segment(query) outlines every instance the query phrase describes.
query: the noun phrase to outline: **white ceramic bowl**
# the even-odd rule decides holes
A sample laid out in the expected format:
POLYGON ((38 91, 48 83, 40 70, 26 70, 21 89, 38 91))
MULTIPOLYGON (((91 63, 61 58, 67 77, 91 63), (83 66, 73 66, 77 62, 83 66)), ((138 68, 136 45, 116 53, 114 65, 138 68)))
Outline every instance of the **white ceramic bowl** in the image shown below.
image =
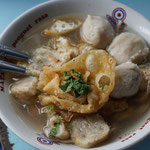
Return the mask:
MULTIPOLYGON (((41 22, 49 19, 53 17, 68 14, 84 14, 105 15, 112 15, 112 11, 116 8, 121 7, 126 11, 127 16, 124 22, 133 29, 137 32, 146 40, 149 45, 150 43, 150 24, 148 20, 147 20, 141 15, 135 11, 128 7, 120 3, 108 0, 53 0, 46 2, 35 7, 31 9, 24 13, 13 21, 5 30, 2 34, 0 39, 0 43, 6 45, 14 47, 16 46, 23 36, 25 34, 30 31, 41 22)), ((16 134, 25 141, 35 147, 39 149, 46 150, 61 150, 59 149, 66 150, 79 150, 82 149, 74 145, 69 144, 55 143, 55 141, 51 141, 42 136, 38 134, 40 132, 29 123, 32 119, 27 117, 22 111, 20 111, 18 107, 13 106, 9 98, 8 92, 7 81, 3 75, 4 74, 0 74, 0 116, 4 123, 16 134)), ((114 150, 126 148, 137 142, 145 137, 150 131, 150 111, 147 111, 142 117, 138 117, 136 121, 131 124, 123 131, 122 135, 122 139, 115 137, 109 142, 99 147, 93 148, 91 149, 94 150, 98 149, 105 150, 114 150)))

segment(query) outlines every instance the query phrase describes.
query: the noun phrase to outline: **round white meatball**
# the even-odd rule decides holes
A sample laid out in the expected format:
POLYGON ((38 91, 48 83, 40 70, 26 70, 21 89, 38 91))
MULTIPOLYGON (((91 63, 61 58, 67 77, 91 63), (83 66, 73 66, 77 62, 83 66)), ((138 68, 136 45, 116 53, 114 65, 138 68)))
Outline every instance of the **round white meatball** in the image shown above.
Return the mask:
POLYGON ((135 64, 131 62, 128 62, 124 63, 120 65, 116 66, 115 71, 115 86, 111 94, 111 97, 115 98, 119 98, 128 97, 135 95, 138 91, 141 81, 141 74, 138 66, 135 64))
POLYGON ((81 28, 80 33, 82 38, 85 42, 90 44, 97 48, 101 48, 105 49, 111 42, 113 39, 115 35, 115 34, 114 30, 110 24, 104 17, 100 16, 94 16, 88 15, 86 19, 81 28))
POLYGON ((110 45, 108 49, 108 52, 113 56, 116 58, 117 64, 121 64, 129 60, 137 64, 139 64, 146 59, 149 54, 149 49, 146 44, 144 40, 139 36, 135 34, 127 32, 124 32, 114 38, 113 42, 110 45))

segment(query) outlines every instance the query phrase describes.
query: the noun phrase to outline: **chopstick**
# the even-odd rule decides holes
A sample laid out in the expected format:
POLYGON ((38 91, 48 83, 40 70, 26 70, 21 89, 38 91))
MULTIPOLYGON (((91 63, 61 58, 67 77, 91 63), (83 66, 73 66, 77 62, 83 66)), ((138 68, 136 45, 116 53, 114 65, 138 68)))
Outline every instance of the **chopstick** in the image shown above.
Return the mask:
POLYGON ((26 72, 26 68, 24 67, 18 66, 14 64, 1 60, 0 61, 0 71, 3 72, 10 72, 20 74, 25 74, 26 72))
MULTIPOLYGON (((18 60, 28 61, 29 60, 29 56, 25 53, 21 52, 9 47, 2 45, 0 45, 0 56, 13 59, 18 60)), ((10 72, 20 74, 26 74, 26 68, 24 67, 18 66, 16 65, 6 61, 0 60, 0 72, 10 72)))
POLYGON ((18 60, 23 60, 28 61, 29 57, 28 55, 22 52, 16 50, 12 48, 2 45, 0 45, 0 56, 8 58, 10 58, 18 60))

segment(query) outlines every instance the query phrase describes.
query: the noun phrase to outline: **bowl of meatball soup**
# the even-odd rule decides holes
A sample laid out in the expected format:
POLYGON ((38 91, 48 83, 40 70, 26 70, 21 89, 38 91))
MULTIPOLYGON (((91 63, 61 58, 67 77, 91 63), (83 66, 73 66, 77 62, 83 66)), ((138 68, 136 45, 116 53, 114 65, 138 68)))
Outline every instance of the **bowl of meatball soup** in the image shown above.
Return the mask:
POLYGON ((26 53, 30 56, 29 62, 7 60, 15 64, 26 68, 26 75, 4 72, 0 72, 0 116, 4 123, 17 135, 25 141, 35 147, 43 150, 60 149, 65 150, 86 149, 117 150, 127 148, 136 143, 148 135, 150 130, 150 103, 149 99, 150 93, 150 51, 149 47, 150 41, 150 25, 149 21, 137 12, 122 4, 114 1, 106 0, 53 0, 41 4, 27 11, 17 18, 5 29, 0 38, 0 44, 5 45, 26 53))

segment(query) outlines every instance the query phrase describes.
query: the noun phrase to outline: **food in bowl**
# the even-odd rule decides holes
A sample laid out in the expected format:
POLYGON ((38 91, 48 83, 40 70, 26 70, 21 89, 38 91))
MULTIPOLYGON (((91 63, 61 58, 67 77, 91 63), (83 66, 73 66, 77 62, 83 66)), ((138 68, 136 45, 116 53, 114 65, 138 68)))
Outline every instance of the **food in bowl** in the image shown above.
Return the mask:
POLYGON ((149 67, 146 65, 140 65, 147 63, 149 55, 149 49, 144 40, 137 34, 125 29, 120 33, 114 29, 104 16, 94 16, 88 15, 86 16, 67 16, 55 18, 44 25, 31 36, 27 38, 24 42, 20 43, 20 47, 25 48, 28 42, 35 43, 36 48, 31 47, 27 52, 31 55, 31 59, 28 63, 17 61, 16 64, 26 66, 29 77, 19 76, 12 75, 12 81, 10 84, 10 93, 15 99, 33 118, 42 115, 46 116, 46 123, 43 127, 43 132, 45 136, 59 141, 69 143, 71 142, 81 147, 86 148, 92 147, 97 145, 103 141, 109 139, 109 135, 117 133, 117 125, 114 129, 114 123, 118 124, 122 121, 134 116, 135 115, 144 113, 149 108, 149 104, 147 100, 149 93, 149 67))

